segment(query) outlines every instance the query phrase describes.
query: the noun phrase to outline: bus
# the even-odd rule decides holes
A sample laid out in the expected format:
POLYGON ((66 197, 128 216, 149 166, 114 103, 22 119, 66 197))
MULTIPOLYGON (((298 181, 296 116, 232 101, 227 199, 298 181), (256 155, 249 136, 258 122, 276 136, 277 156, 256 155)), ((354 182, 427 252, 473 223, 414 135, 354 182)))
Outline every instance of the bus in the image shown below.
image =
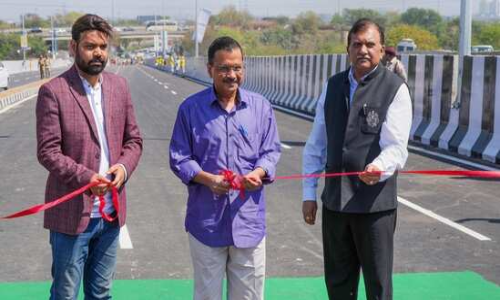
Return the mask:
POLYGON ((176 21, 170 20, 156 20, 158 21, 153 21, 148 23, 146 26, 146 30, 149 31, 169 31, 173 32, 174 31, 178 31, 178 25, 176 21))

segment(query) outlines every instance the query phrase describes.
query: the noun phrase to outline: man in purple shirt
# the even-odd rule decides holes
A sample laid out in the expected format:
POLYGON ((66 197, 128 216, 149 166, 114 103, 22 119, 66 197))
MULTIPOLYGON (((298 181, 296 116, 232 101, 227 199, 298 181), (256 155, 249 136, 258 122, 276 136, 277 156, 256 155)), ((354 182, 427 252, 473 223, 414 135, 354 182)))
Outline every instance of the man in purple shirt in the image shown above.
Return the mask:
POLYGON ((269 102, 262 96, 240 88, 244 76, 243 51, 238 42, 229 37, 219 37, 210 45, 208 52, 208 71, 213 80, 213 86, 191 96, 184 101, 179 108, 170 146, 170 167, 188 188, 188 197, 185 227, 189 234, 189 241, 194 271, 194 299, 221 300, 223 276, 227 276, 228 299, 263 299, 265 268, 265 236, 266 232, 264 195, 263 184, 272 182, 275 176, 275 168, 280 156, 280 143, 274 113, 269 102), (224 170, 230 170, 243 176, 244 197, 240 196, 239 191, 231 190, 229 184, 220 173, 224 170))

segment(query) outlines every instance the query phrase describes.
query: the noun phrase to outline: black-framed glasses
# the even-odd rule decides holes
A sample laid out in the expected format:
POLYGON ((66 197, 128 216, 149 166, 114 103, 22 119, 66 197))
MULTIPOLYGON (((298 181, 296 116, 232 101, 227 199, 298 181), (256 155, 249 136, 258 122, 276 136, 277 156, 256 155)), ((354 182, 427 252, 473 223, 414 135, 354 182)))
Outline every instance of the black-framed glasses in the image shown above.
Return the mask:
POLYGON ((214 66, 216 70, 220 73, 225 74, 230 74, 231 70, 232 71, 236 74, 240 74, 243 72, 244 68, 244 66, 238 65, 228 66, 230 65, 217 65, 219 66, 214 66))

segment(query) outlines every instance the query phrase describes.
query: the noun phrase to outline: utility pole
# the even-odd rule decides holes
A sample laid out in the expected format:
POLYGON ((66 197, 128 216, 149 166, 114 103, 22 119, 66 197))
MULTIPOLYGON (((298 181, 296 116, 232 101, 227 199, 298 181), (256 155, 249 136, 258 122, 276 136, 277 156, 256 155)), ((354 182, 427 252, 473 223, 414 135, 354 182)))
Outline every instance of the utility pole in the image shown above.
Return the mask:
POLYGON ((195 0, 195 58, 198 58, 199 49, 198 40, 198 0, 195 0))
POLYGON ((472 21, 471 14, 471 0, 461 0, 460 28, 459 54, 460 58, 462 58, 467 55, 471 55, 471 25, 472 21))
POLYGON ((51 21, 51 35, 52 45, 51 49, 52 53, 52 58, 54 59, 56 58, 57 46, 57 42, 56 31, 54 27, 54 23, 53 16, 50 17, 51 21))
POLYGON ((26 60, 26 56, 27 38, 27 34, 25 28, 25 22, 24 13, 22 16, 22 34, 24 39, 26 39, 26 44, 24 47, 22 44, 23 60, 23 67, 24 65, 26 60))
POLYGON ((112 12, 111 10, 112 15, 111 18, 111 22, 112 26, 116 25, 114 23, 114 0, 112 0, 112 6, 111 8, 112 12))
POLYGON ((457 88, 457 98, 452 105, 453 108, 459 108, 461 103, 461 92, 463 69, 463 60, 465 56, 471 55, 471 4, 470 0, 461 0, 460 23, 460 29, 459 52, 459 58, 457 88))

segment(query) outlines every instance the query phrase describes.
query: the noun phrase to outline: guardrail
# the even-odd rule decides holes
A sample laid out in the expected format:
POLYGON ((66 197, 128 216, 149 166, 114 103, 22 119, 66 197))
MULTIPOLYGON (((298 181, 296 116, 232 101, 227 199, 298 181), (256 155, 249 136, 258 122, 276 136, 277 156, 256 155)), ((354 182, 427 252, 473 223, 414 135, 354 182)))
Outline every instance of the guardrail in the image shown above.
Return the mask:
POLYGON ((39 89, 42 84, 49 80, 47 78, 46 80, 42 80, 22 86, 10 89, 6 91, 0 93, 0 112, 9 107, 27 98, 37 94, 39 89))
MULTIPOLYGON (((456 55, 405 55, 400 58, 407 69, 409 89, 412 95, 414 115, 410 139, 417 143, 461 156, 479 159, 495 164, 500 164, 500 56, 467 56, 461 62, 456 55), (463 66, 463 73, 458 75, 459 65, 463 66)), ((313 118, 316 104, 324 83, 331 76, 348 68, 349 64, 346 54, 322 54, 314 55, 245 57, 246 70, 244 88, 263 94, 276 106, 313 118)), ((208 84, 212 82, 207 73, 205 56, 197 59, 187 58, 186 75, 208 84)), ((154 66, 154 62, 148 61, 149 65, 154 66)))

